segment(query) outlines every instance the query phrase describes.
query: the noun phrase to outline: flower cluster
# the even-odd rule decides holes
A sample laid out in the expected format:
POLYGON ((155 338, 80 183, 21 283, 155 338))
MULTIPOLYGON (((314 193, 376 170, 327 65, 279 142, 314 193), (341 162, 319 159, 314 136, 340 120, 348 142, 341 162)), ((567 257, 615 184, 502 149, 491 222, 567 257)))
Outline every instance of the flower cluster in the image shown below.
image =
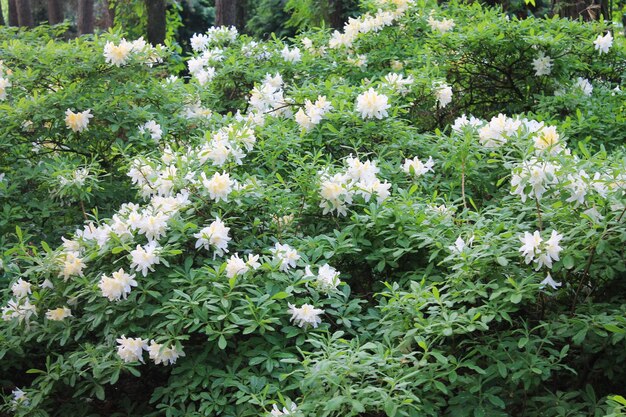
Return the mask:
POLYGON ((607 31, 606 35, 602 36, 603 35, 598 35, 597 39, 593 42, 595 50, 598 50, 600 55, 604 53, 608 53, 608 52, 611 47, 613 43, 613 38, 611 32, 607 31))
POLYGON ((445 33, 453 29, 455 25, 454 21, 451 19, 443 19, 440 21, 434 19, 431 14, 427 21, 432 31, 437 31, 441 33, 445 33))
POLYGON ((416 177, 422 176, 428 172, 434 172, 432 168, 434 166, 434 162, 430 156, 426 163, 422 163, 418 157, 414 157, 413 159, 406 159, 402 168, 405 173, 410 174, 416 177))
POLYGON ((230 228, 226 227, 224 223, 217 217, 210 225, 204 228, 193 236, 198 239, 195 245, 196 248, 203 247, 208 251, 212 245, 215 249, 215 256, 222 256, 229 251, 227 250, 228 243, 231 239, 228 234, 230 228))
POLYGON ((23 321, 28 322, 31 316, 34 314, 36 315, 36 310, 35 306, 31 304, 28 297, 32 292, 32 284, 20 278, 12 284, 11 288, 14 298, 8 301, 7 306, 2 308, 1 317, 6 321, 14 319, 18 319, 19 323, 23 321))
POLYGON ((99 283, 99 287, 103 296, 107 298, 111 301, 117 301, 122 298, 126 299, 127 295, 131 292, 131 287, 136 287, 137 283, 135 280, 135 274, 131 275, 125 272, 122 267, 117 271, 112 273, 110 278, 109 276, 103 274, 99 283))
POLYGON ((206 34, 194 34, 189 41, 194 52, 203 52, 213 45, 219 45, 228 43, 236 40, 238 33, 237 29, 233 26, 228 27, 224 26, 214 27, 209 28, 206 34))
POLYGON ((356 101, 356 111, 360 113, 362 118, 365 119, 372 118, 381 119, 388 116, 387 110, 391 107, 388 103, 388 97, 375 91, 372 87, 367 91, 359 95, 356 101))
POLYGON ((142 135, 146 132, 148 132, 154 141, 159 141, 162 137, 163 132, 161 127, 155 120, 150 120, 144 124, 139 127, 139 131, 142 135))
POLYGON ((452 100, 452 96, 453 94, 451 86, 444 83, 440 83, 435 86, 435 94, 439 108, 445 108, 452 100))
POLYGON ((292 268, 296 268, 296 263, 300 258, 300 256, 296 250, 287 244, 281 244, 278 242, 276 242, 275 247, 271 249, 271 251, 274 257, 274 261, 280 262, 279 270, 285 272, 292 268))
POLYGON ((560 261, 559 255, 562 249, 559 245, 560 242, 564 237, 553 229, 548 240, 544 241, 539 231, 535 231, 532 235, 528 232, 524 232, 524 235, 519 237, 519 239, 522 244, 519 250, 523 256, 524 254, 526 264, 533 262, 536 264, 536 270, 538 270, 544 265, 552 269, 552 261, 560 261))
POLYGON ((532 64, 535 71, 535 76, 546 76, 551 74, 553 63, 552 57, 547 56, 542 52, 540 52, 537 58, 533 60, 532 64))
POLYGON ((258 269, 262 265, 258 262, 259 258, 259 255, 255 255, 249 254, 247 260, 241 259, 238 254, 233 254, 228 260, 226 266, 226 274, 227 278, 233 278, 240 275, 243 275, 249 271, 258 269))
POLYGON ((325 172, 321 172, 320 195, 322 199, 319 206, 324 209, 324 214, 335 211, 340 215, 347 215, 347 205, 352 204, 354 195, 361 195, 367 203, 375 193, 379 204, 387 198, 390 194, 391 184, 386 181, 382 182, 378 179, 376 175, 379 171, 374 162, 367 160, 363 163, 357 158, 350 157, 345 160, 347 167, 345 172, 336 174, 332 176, 325 172))
POLYGON ((283 114, 288 116, 289 112, 287 106, 288 103, 284 96, 283 85, 283 80, 280 74, 276 73, 274 76, 267 74, 262 84, 254 88, 251 92, 249 103, 253 109, 260 113, 273 113, 277 115, 283 114))
POLYGON ((400 7, 395 11, 385 11, 379 10, 374 16, 367 14, 358 18, 350 18, 344 27, 343 33, 337 30, 332 33, 329 43, 329 47, 334 49, 342 47, 351 48, 359 35, 371 32, 377 32, 387 26, 393 24, 394 20, 401 16, 406 9, 400 7))
POLYGON ((333 109, 332 104, 327 100, 325 96, 318 96, 318 98, 313 104, 309 99, 305 100, 304 109, 299 109, 294 116, 296 121, 300 126, 303 131, 309 130, 321 122, 321 121, 327 113, 333 109))
POLYGON ((318 270, 317 275, 313 274, 309 266, 306 267, 304 277, 307 278, 315 278, 315 283, 316 287, 322 291, 327 292, 336 289, 340 282, 339 276, 340 272, 328 264, 323 264, 318 270))
POLYGON ((75 132, 81 132, 88 129, 89 120, 94 117, 93 116, 90 109, 80 112, 75 113, 71 110, 67 108, 66 113, 65 121, 67 128, 75 132))
POLYGON ((321 323, 321 319, 319 316, 324 313, 324 309, 317 309, 313 306, 309 304, 304 304, 299 308, 292 304, 288 302, 289 312, 292 316, 290 320, 299 326, 305 328, 311 325, 314 329, 321 323))
POLYGON ((409 92, 409 88, 414 82, 412 75, 405 78, 402 74, 392 73, 388 73, 384 78, 383 84, 399 93, 399 94, 404 95, 409 92))
POLYGON ((246 124, 240 125, 231 124, 220 129, 212 135, 210 140, 194 150, 201 164, 211 160, 213 166, 220 167, 231 160, 240 165, 242 164, 242 159, 246 156, 246 152, 250 152, 254 147, 256 140, 253 130, 246 124))
POLYGON ((5 68, 1 60, 0 63, 0 101, 5 100, 7 96, 6 89, 12 85, 8 77, 11 73, 11 71, 5 68))
POLYGON ((105 62, 119 67, 128 64, 133 57, 137 57, 142 61, 150 66, 154 64, 163 61, 159 54, 159 50, 146 42, 141 36, 140 38, 130 42, 123 38, 122 38, 117 46, 114 42, 108 41, 105 45, 103 54, 105 58, 105 62))
POLYGON ((511 179, 511 186, 513 187, 512 194, 519 195, 523 203, 530 196, 538 200, 542 198, 543 194, 553 185, 558 183, 558 178, 555 173, 560 167, 548 161, 541 161, 535 158, 526 161, 522 161, 513 171, 511 179))

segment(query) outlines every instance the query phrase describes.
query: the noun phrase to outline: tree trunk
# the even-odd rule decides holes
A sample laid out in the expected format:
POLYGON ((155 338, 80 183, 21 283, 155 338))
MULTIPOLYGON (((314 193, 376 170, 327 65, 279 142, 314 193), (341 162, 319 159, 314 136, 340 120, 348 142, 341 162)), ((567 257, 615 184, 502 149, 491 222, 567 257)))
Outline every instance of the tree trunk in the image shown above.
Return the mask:
POLYGON ((166 0, 145 0, 147 8, 147 15, 148 19, 147 26, 147 36, 150 43, 154 45, 164 43, 166 32, 166 0))
POLYGON ((19 26, 30 27, 34 27, 34 23, 30 1, 31 0, 16 0, 17 11, 18 21, 19 26))
POLYGON ((8 21, 10 26, 18 26, 19 24, 17 10, 17 0, 9 0, 9 12, 8 21))
POLYGON ((0 5, 0 26, 6 25, 5 24, 5 23, 2 11, 1 4, 0 5))
POLYGON ((105 25, 104 29, 109 28, 114 26, 115 14, 115 9, 114 7, 112 8, 108 0, 103 0, 103 6, 105 10, 105 25))
POLYGON ((48 14, 48 21, 50 25, 54 25, 63 22, 64 18, 63 8, 62 7, 61 0, 47 0, 48 14))
POLYGON ((215 0, 215 7, 216 13, 215 22, 216 26, 237 26, 238 6, 239 0, 215 0))
POLYGON ((79 35, 93 33, 94 23, 94 0, 78 0, 77 15, 77 23, 78 31, 79 35))
POLYGON ((343 25, 343 21, 342 17, 343 11, 343 0, 329 0, 330 10, 329 22, 331 27, 338 30, 342 29, 343 25))

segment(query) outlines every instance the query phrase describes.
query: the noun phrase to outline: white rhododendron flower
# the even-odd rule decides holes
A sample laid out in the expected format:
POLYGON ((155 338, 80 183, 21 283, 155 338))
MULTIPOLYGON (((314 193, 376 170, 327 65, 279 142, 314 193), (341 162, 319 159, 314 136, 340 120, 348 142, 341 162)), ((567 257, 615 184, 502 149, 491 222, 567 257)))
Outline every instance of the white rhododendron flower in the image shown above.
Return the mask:
POLYGON ((386 85, 395 90, 402 95, 406 94, 409 90, 409 86, 413 84, 414 80, 412 76, 408 76, 406 79, 402 74, 392 73, 388 73, 384 78, 385 85, 386 85))
POLYGON ((2 319, 5 321, 16 319, 20 322, 24 322, 28 323, 32 315, 37 315, 35 306, 31 304, 29 300, 25 298, 20 299, 12 299, 8 301, 7 306, 2 308, 1 315, 2 319))
POLYGON ((302 56, 299 48, 295 46, 292 50, 287 46, 286 45, 282 51, 281 50, 281 55, 286 62, 295 63, 301 60, 302 56))
POLYGON ((510 118, 503 114, 499 114, 498 116, 492 118, 489 123, 479 129, 479 141, 485 148, 496 148, 502 146, 507 142, 509 137, 517 133, 518 129, 522 126, 522 120, 510 118))
POLYGON ((324 310, 315 308, 309 304, 304 304, 299 308, 292 304, 288 302, 289 312, 292 316, 290 320, 300 327, 305 328, 310 325, 315 328, 321 323, 321 319, 319 316, 324 313, 324 310))
POLYGON ((130 267, 135 269, 137 272, 141 271, 142 275, 145 277, 149 271, 154 272, 154 265, 155 265, 160 263, 159 252, 161 248, 158 246, 156 241, 152 241, 143 247, 141 245, 137 245, 136 249, 130 252, 132 260, 130 267))
MULTIPOLYGON (((316 278, 316 284, 319 289, 323 291, 327 291, 336 289, 340 282, 339 278, 340 272, 328 264, 323 264, 318 270, 316 278)), ((306 271, 310 273, 310 269, 306 271)))
POLYGON ((287 244, 281 244, 277 242, 275 245, 275 247, 270 250, 274 256, 274 260, 280 261, 280 271, 286 272, 291 268, 296 268, 296 263, 300 258, 300 256, 296 250, 287 244))
POLYGON ((141 234, 145 235, 148 241, 158 240, 165 235, 168 227, 167 224, 169 216, 161 212, 157 212, 156 214, 152 215, 145 211, 140 217, 137 222, 134 222, 133 226, 141 234))
POLYGON ((18 298, 23 298, 28 296, 28 294, 31 294, 31 285, 29 282, 25 281, 21 278, 19 278, 11 287, 12 292, 15 297, 18 298))
POLYGON ((472 245, 474 241, 474 236, 472 236, 466 241, 460 236, 459 236, 454 243, 454 245, 448 246, 448 249, 454 254, 460 254, 467 251, 472 245))
POLYGON ((150 344, 146 349, 149 352, 149 356, 157 365, 162 363, 164 366, 174 364, 179 357, 184 357, 185 353, 181 350, 177 349, 176 346, 169 346, 169 347, 159 344, 152 340, 150 344))
POLYGON ((225 226, 225 224, 217 217, 216 220, 193 236, 198 239, 195 245, 196 248, 203 247, 208 251, 212 245, 215 249, 217 256, 223 256, 225 252, 228 252, 227 246, 231 239, 228 235, 230 228, 225 226))
POLYGON ((11 401, 13 408, 14 409, 19 406, 27 406, 31 403, 27 396, 25 392, 19 388, 15 388, 12 392, 12 397, 13 397, 11 401))
POLYGON ((428 19, 428 24, 433 31, 437 31, 441 33, 445 33, 451 30, 456 25, 452 19, 444 19, 440 21, 436 20, 430 15, 428 19))
POLYGON ((205 173, 201 173, 201 177, 202 183, 209 193, 210 198, 218 202, 221 200, 226 201, 233 188, 235 181, 231 180, 229 174, 224 172, 221 174, 217 172, 210 178, 212 179, 207 179, 205 173))
POLYGON ((513 189, 510 193, 519 195, 524 203, 529 195, 530 196, 539 200, 548 189, 559 182, 556 173, 559 168, 558 166, 549 162, 542 162, 534 158, 523 162, 513 169, 511 179, 511 185, 513 189))
POLYGON ((297 411, 297 406, 293 403, 291 403, 288 408, 283 406, 282 410, 275 404, 274 403, 271 412, 270 410, 269 416, 274 417, 286 416, 293 415, 298 412, 297 411))
POLYGON ((132 362, 137 361, 144 362, 143 357, 143 350, 148 350, 147 340, 139 338, 126 338, 123 334, 120 338, 116 339, 118 345, 117 352, 121 359, 125 362, 132 362))
POLYGON ((6 91, 6 89, 12 85, 8 78, 3 78, 5 77, 0 76, 0 100, 5 100, 7 96, 6 91))
POLYGON ((600 35, 599 34, 597 38, 594 42, 593 41, 595 50, 598 50, 600 55, 604 53, 608 53, 608 52, 611 47, 613 43, 613 39, 612 35, 610 31, 608 31, 604 36, 600 35))
POLYGON ((417 156, 412 159, 406 159, 403 166, 403 170, 405 173, 414 175, 416 177, 422 176, 428 172, 434 172, 432 168, 434 166, 434 162, 431 157, 423 164, 417 156))
POLYGON ((388 116, 387 110, 391 107, 388 103, 388 97, 382 94, 377 93, 372 87, 366 92, 361 94, 357 97, 356 106, 356 111, 360 113, 363 119, 372 118, 381 119, 388 116))
POLYGON ((71 110, 67 108, 66 113, 65 121, 67 128, 68 128, 75 132, 81 132, 88 129, 89 120, 94 117, 93 116, 90 109, 80 112, 75 113, 71 110))
POLYGON ((552 261, 560 261, 559 255, 562 249, 559 244, 563 237, 563 236, 554 230, 551 233, 550 238, 546 241, 542 238, 539 231, 535 231, 532 235, 528 232, 524 232, 524 235, 519 237, 519 239, 522 245, 519 249, 520 253, 526 258, 524 260, 527 265, 531 262, 536 262, 536 270, 538 270, 544 265, 551 269, 552 265, 552 261))
POLYGON ((451 126, 452 130, 458 133, 462 132, 466 128, 476 129, 482 125, 483 121, 471 115, 469 119, 467 117, 464 113, 462 116, 457 118, 451 126))
POLYGON ((535 71, 535 76, 543 76, 551 74, 553 64, 553 60, 548 56, 544 55, 544 53, 540 52, 537 58, 533 60, 532 64, 535 71))
POLYGON ((435 94, 437 98, 437 103, 442 109, 452 102, 452 87, 446 84, 441 84, 436 87, 435 94))
POLYGON ((60 276, 64 277, 64 281, 68 280, 70 276, 78 275, 79 276, 83 276, 83 269, 85 265, 80 257, 78 252, 67 251, 61 254, 61 258, 63 266, 60 276))
POLYGON ((548 273, 545 279, 541 281, 540 286, 540 288, 545 288, 543 287, 547 286, 551 287, 553 290, 557 290, 562 284, 561 282, 557 282, 553 279, 549 273, 548 273))
POLYGON ((593 91, 593 87, 589 80, 581 77, 578 77, 576 83, 574 84, 575 88, 579 89, 583 94, 589 96, 591 95, 593 91))
POLYGON ((46 313, 46 317, 48 320, 55 321, 61 321, 68 317, 72 317, 70 308, 64 307, 60 307, 60 308, 49 310, 46 313))
POLYGON ((99 283, 99 287, 103 296, 107 298, 111 301, 117 301, 122 298, 126 299, 127 295, 131 292, 131 287, 135 287, 138 285, 135 279, 135 274, 131 275, 127 273, 121 268, 117 271, 112 273, 110 277, 103 275, 99 283))
POLYGON ((537 135, 533 137, 535 149, 540 151, 549 150, 554 154, 558 153, 564 149, 560 141, 560 136, 557 131, 555 126, 548 126, 542 128, 537 135))
POLYGON ((139 127, 139 131, 142 135, 147 131, 150 135, 153 140, 157 141, 161 139, 163 134, 161 126, 154 120, 151 120, 142 125, 139 127))
POLYGON ((122 39, 118 45, 116 45, 110 41, 105 44, 104 50, 103 54, 106 62, 114 65, 118 67, 124 65, 129 62, 130 55, 133 50, 133 44, 125 39, 122 39))

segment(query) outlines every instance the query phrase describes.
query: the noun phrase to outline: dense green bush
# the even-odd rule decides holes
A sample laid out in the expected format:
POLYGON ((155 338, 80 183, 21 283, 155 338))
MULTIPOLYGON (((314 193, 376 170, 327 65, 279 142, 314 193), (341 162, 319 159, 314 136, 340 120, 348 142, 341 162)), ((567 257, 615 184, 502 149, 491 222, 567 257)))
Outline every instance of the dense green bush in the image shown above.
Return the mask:
POLYGON ((313 30, 290 41, 257 42, 228 28, 214 28, 189 40, 195 52, 187 61, 188 80, 169 77, 179 66, 175 51, 128 43, 117 33, 65 43, 29 34, 4 42, 1 77, 10 82, 0 106, 0 133, 4 140, 0 192, 3 198, 2 321, 0 325, 0 382, 6 401, 2 411, 20 416, 93 415, 239 416, 278 415, 335 416, 624 416, 625 357, 626 313, 624 274, 626 156, 619 138, 623 124, 625 41, 616 35, 610 47, 600 38, 607 26, 555 19, 519 21, 476 5, 437 5, 396 0, 362 2, 366 14, 349 22, 344 31, 313 30))

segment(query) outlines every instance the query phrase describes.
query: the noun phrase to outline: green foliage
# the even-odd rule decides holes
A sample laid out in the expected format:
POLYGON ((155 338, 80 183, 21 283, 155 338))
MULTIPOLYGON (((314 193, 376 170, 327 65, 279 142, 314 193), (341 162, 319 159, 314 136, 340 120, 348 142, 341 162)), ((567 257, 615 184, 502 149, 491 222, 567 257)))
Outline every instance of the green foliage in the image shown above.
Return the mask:
POLYGON ((624 199, 626 153, 622 142, 624 93, 615 88, 624 81, 625 43, 616 36, 609 52, 600 54, 593 43, 607 26, 556 19, 519 20, 477 5, 388 2, 365 1, 363 18, 351 21, 345 34, 314 28, 291 39, 260 42, 222 27, 193 38, 194 51, 187 61, 189 76, 174 78, 181 64, 176 47, 154 49, 135 44, 117 57, 110 48, 124 45, 118 32, 67 42, 56 40, 55 30, 44 27, 28 33, 3 28, 1 77, 11 82, 0 105, 0 134, 1 262, 0 385, 5 402, 1 411, 21 416, 207 416, 301 415, 306 416, 624 416, 623 390, 626 332, 624 199), (93 114, 86 129, 65 120, 67 109, 93 114), (551 57, 549 74, 537 75, 541 55, 551 57))

